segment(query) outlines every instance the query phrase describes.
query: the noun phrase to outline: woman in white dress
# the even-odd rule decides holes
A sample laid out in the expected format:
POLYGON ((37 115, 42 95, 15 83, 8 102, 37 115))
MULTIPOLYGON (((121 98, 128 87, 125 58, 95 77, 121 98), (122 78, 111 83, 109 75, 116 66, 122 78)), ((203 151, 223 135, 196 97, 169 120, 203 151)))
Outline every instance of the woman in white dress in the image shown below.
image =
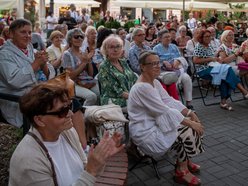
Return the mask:
POLYGON ((177 164, 175 172, 175 181, 182 183, 194 185, 200 185, 200 179, 199 179, 191 173, 199 171, 200 166, 195 164, 190 161, 190 158, 204 151, 201 142, 201 137, 203 134, 203 127, 199 119, 194 112, 188 109, 180 102, 175 100, 164 90, 159 82, 156 78, 160 73, 160 61, 158 56, 153 51, 145 51, 140 54, 139 61, 141 70, 141 74, 135 85, 131 89, 128 101, 128 111, 130 122, 130 134, 133 142, 147 155, 157 158, 163 156, 168 151, 174 151, 177 155, 177 164))

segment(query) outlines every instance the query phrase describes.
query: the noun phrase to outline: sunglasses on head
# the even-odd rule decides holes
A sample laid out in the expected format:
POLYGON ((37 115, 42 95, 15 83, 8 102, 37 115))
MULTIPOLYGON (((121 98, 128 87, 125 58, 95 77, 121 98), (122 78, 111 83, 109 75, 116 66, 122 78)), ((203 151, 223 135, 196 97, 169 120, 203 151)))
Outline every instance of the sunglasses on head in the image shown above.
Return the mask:
POLYGON ((58 116, 60 118, 65 118, 68 114, 69 110, 72 110, 72 104, 70 104, 66 106, 61 108, 59 111, 51 112, 44 113, 41 115, 51 115, 58 116))
POLYGON ((84 39, 84 36, 82 35, 74 35, 73 38, 76 39, 80 39, 78 38, 83 39, 84 39))

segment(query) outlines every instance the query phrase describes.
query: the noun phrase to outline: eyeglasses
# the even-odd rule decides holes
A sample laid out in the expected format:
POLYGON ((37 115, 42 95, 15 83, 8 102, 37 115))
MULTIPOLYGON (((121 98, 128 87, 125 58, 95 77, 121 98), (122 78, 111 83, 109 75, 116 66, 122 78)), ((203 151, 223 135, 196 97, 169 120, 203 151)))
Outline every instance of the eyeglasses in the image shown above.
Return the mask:
POLYGON ((153 62, 146 63, 143 65, 149 65, 153 67, 161 66, 160 63, 160 61, 157 61, 153 62))
POLYGON ((210 38, 212 36, 210 35, 205 35, 204 38, 210 38))
POLYGON ((51 115, 58 116, 60 118, 65 118, 68 114, 69 110, 72 110, 72 102, 71 104, 61 108, 59 111, 51 112, 49 112, 41 114, 42 115, 51 115))
POLYGON ((73 38, 76 39, 80 39, 78 38, 83 39, 84 39, 84 36, 82 35, 74 35, 73 38))
POLYGON ((135 35, 139 37, 141 36, 145 36, 145 34, 143 33, 141 34, 135 35))
POLYGON ((108 49, 115 50, 115 49, 120 50, 122 47, 123 46, 119 44, 117 45, 114 46, 114 45, 109 46, 108 49))
POLYGON ((163 36, 162 39, 166 39, 164 38, 168 39, 172 37, 169 35, 165 36, 163 36))

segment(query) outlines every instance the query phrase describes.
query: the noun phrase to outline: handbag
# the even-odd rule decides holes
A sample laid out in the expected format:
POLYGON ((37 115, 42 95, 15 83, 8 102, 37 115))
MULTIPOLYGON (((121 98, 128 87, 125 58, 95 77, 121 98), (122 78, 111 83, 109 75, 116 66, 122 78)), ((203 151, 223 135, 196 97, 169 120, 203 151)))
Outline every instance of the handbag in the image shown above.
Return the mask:
POLYGON ((110 105, 94 106, 87 106, 85 112, 84 117, 85 115, 85 121, 88 122, 96 124, 100 124, 107 121, 115 121, 128 122, 128 121, 123 114, 121 107, 118 105, 112 104, 108 104, 110 105))
POLYGON ((47 85, 48 84, 56 86, 61 86, 66 88, 67 90, 68 88, 69 97, 72 98, 75 96, 75 85, 74 81, 70 78, 69 73, 70 72, 66 70, 66 71, 62 73, 47 81, 47 85))
POLYGON ((176 83, 178 81, 178 77, 176 73, 175 72, 167 71, 166 72, 162 72, 159 76, 159 79, 166 85, 171 85, 172 83, 176 83))
POLYGON ((248 71, 248 63, 244 62, 239 63, 237 65, 239 70, 244 71, 248 71))
POLYGON ((97 135, 100 139, 103 137, 104 131, 108 131, 109 132, 109 136, 112 137, 112 135, 116 132, 120 133, 122 136, 122 141, 126 141, 124 140, 128 137, 126 137, 125 128, 126 123, 121 121, 106 121, 104 122, 100 125, 96 127, 97 135))

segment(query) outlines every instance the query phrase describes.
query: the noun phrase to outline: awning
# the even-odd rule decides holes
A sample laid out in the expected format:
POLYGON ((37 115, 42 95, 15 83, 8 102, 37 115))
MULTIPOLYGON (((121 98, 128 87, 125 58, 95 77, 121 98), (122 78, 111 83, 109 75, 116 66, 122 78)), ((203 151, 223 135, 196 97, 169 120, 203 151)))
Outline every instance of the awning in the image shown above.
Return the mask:
MULTIPOLYGON (((54 0, 54 3, 57 4, 64 4, 62 5, 67 4, 69 5, 72 4, 72 3, 76 5, 78 4, 78 5, 93 6, 100 6, 101 3, 91 0, 54 0)), ((50 0, 45 0, 46 4, 49 4, 50 2, 50 0)))
MULTIPOLYGON (((144 1, 130 0, 114 0, 112 1, 114 6, 128 7, 137 8, 150 8, 169 9, 177 9, 182 10, 183 8, 183 2, 181 1, 148 1, 142 0, 144 1)), ((230 7, 226 4, 220 3, 200 2, 194 2, 186 1, 185 4, 185 10, 194 10, 207 9, 224 10, 229 8, 230 7)))
MULTIPOLYGON (((115 6, 125 7, 136 8, 150 8, 169 9, 176 9, 183 10, 183 0, 154 0, 156 1, 148 0, 112 0, 112 4, 115 6)), ((207 0, 202 0, 204 1, 198 0, 185 0, 185 10, 191 11, 193 10, 197 10, 210 9, 222 11, 240 11, 247 12, 248 10, 248 4, 246 1, 244 9, 230 9, 229 4, 223 2, 227 2, 228 1, 233 3, 231 4, 238 4, 236 3, 241 1, 237 0, 238 1, 230 0, 221 0, 217 2, 217 0, 211 0, 216 2, 207 2, 207 0)))
POLYGON ((15 0, 0 0, 0 10, 5 10, 15 8, 17 8, 17 1, 15 0))

